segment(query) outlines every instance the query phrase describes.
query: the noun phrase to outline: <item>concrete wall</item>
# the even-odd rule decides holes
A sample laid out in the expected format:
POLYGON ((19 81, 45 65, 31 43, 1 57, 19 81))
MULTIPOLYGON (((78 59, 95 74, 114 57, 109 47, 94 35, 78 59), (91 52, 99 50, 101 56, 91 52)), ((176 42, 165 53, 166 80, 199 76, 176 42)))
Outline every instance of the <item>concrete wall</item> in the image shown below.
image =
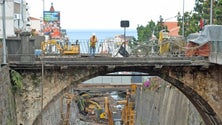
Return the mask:
POLYGON ((41 42, 45 41, 45 37, 43 36, 30 36, 32 37, 30 38, 35 40, 34 46, 35 44, 35 49, 41 49, 41 42))
POLYGON ((221 107, 222 102, 221 97, 222 99, 222 67, 219 65, 212 65, 207 68, 203 67, 196 68, 188 67, 182 67, 184 68, 179 67, 173 68, 169 70, 167 67, 163 68, 164 73, 165 75, 161 75, 162 78, 171 83, 183 92, 195 106, 199 112, 202 116, 206 124, 222 124, 221 122, 222 116, 222 105, 221 107), (169 71, 169 78, 166 74, 167 70, 169 71))
POLYGON ((10 38, 6 39, 7 52, 8 56, 8 61, 26 61, 24 62, 32 61, 34 60, 35 40, 36 39, 32 39, 28 37, 26 38, 28 39, 24 39, 17 37, 15 38, 10 38), (22 58, 22 56, 25 57, 30 57, 26 59, 27 58, 22 58))
POLYGON ((159 80, 155 82, 151 80, 151 86, 147 87, 138 88, 136 98, 136 117, 135 121, 136 125, 204 125, 204 121, 202 119, 200 115, 192 104, 187 98, 184 94, 183 94, 177 89, 168 83, 158 78, 159 80))

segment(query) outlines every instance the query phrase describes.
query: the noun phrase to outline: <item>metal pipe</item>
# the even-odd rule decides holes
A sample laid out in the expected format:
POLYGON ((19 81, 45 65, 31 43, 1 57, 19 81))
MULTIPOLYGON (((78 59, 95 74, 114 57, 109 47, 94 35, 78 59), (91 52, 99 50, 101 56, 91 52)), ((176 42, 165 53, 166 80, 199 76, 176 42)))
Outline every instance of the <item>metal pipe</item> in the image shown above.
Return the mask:
POLYGON ((19 22, 19 29, 23 29, 24 26, 25 28, 24 23, 24 16, 23 3, 24 5, 23 0, 20 0, 20 12, 21 18, 18 19, 21 20, 22 24, 22 27, 20 21, 19 22))
POLYGON ((2 6, 3 4, 2 11, 2 18, 3 32, 3 64, 6 64, 6 23, 5 10, 5 0, 3 0, 2 6))
POLYGON ((44 16, 45 6, 45 0, 43 0, 43 14, 42 12, 43 16, 42 16, 44 20, 44 16))
POLYGON ((212 11, 213 7, 213 0, 211 0, 210 11, 210 25, 212 25, 212 13, 213 9, 212 11))
POLYGON ((44 104, 43 106, 43 102, 44 96, 43 98, 44 94, 43 96, 44 92, 43 91, 44 77, 44 62, 42 62, 42 78, 41 91, 41 125, 43 125, 43 108, 44 104))
POLYGON ((182 36, 184 39, 184 4, 185 4, 184 0, 183 1, 183 16, 182 20, 183 18, 182 25, 182 36))

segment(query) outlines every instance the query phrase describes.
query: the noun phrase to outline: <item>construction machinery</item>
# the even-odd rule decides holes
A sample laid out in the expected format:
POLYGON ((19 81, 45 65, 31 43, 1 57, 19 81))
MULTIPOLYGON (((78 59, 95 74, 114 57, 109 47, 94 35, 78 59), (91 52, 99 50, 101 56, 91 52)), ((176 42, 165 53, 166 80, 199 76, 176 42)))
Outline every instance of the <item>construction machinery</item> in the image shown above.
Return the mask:
POLYGON ((73 94, 65 93, 62 97, 60 103, 61 107, 60 110, 61 116, 61 120, 60 125, 70 125, 70 121, 69 123, 70 119, 70 112, 71 104, 72 100, 76 100, 77 98, 77 96, 73 94), (66 107, 66 111, 64 114, 63 108, 63 106, 64 100, 67 105, 66 107))
POLYGON ((78 110, 76 110, 76 113, 79 113, 79 116, 81 120, 88 122, 92 122, 101 124, 114 125, 115 123, 114 119, 112 106, 109 103, 109 97, 105 96, 106 97, 98 97, 97 95, 93 95, 86 93, 77 93, 73 94, 69 93, 65 93, 61 98, 61 106, 60 110, 61 116, 61 120, 60 125, 70 125, 70 119, 71 111, 73 103, 75 103, 77 106, 78 110))
POLYGON ((105 108, 106 118, 108 121, 108 125, 114 125, 113 116, 113 112, 111 111, 108 99, 108 97, 105 97, 105 101, 104 106, 105 108))
POLYGON ((52 40, 43 41, 41 44, 41 46, 42 54, 47 55, 55 54, 62 55, 78 55, 80 52, 80 45, 78 44, 78 40, 74 43, 69 42, 68 40, 58 39, 50 39, 52 40))
POLYGON ((126 99, 120 102, 122 104, 124 104, 124 108, 122 110, 122 117, 123 125, 134 125, 135 113, 135 98, 137 86, 136 84, 132 84, 131 86, 131 90, 128 90, 127 92, 126 99))
POLYGON ((108 97, 104 97, 104 105, 103 109, 99 102, 93 99, 93 97, 86 93, 79 95, 76 100, 78 108, 79 108, 79 113, 83 115, 84 116, 91 117, 89 118, 94 119, 94 121, 101 123, 108 123, 108 125, 113 125, 112 111, 111 113, 109 105, 108 97))

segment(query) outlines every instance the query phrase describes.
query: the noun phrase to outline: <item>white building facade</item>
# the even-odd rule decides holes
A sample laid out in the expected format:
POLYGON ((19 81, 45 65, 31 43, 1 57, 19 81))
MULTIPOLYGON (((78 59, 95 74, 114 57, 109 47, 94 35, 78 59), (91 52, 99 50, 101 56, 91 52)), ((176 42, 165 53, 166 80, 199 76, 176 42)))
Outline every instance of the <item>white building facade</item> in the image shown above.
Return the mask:
POLYGON ((16 36, 16 32, 30 31, 29 30, 29 20, 28 7, 25 1, 23 0, 0 0, 0 39, 4 38, 3 37, 3 26, 5 21, 5 30, 6 38, 8 37, 12 37, 16 36), (4 6, 6 7, 3 7, 4 6))

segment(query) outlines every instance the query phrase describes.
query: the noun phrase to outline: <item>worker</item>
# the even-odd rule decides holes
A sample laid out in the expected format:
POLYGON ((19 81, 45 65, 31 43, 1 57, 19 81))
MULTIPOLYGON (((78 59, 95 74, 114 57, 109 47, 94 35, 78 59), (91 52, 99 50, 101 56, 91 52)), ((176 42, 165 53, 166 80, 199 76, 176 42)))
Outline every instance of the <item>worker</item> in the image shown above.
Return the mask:
POLYGON ((96 44, 98 40, 95 34, 94 32, 90 38, 90 56, 93 57, 95 56, 96 46, 96 44))

